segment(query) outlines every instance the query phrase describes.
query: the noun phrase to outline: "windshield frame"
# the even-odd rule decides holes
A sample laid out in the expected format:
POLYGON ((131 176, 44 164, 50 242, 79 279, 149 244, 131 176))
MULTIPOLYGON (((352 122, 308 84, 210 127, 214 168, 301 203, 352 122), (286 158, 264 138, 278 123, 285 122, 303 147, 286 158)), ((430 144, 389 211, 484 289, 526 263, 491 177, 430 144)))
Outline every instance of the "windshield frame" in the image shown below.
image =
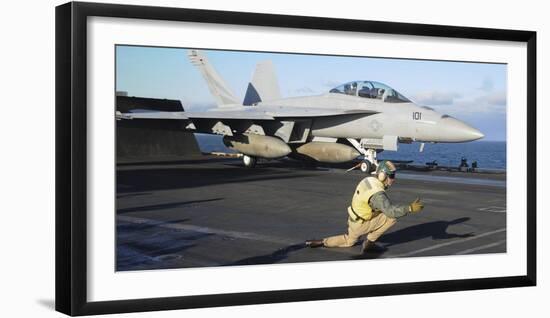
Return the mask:
POLYGON ((379 100, 386 103, 411 103, 411 101, 394 89, 387 85, 379 82, 371 81, 350 81, 334 88, 329 91, 329 93, 333 93, 359 97, 368 99, 379 100))

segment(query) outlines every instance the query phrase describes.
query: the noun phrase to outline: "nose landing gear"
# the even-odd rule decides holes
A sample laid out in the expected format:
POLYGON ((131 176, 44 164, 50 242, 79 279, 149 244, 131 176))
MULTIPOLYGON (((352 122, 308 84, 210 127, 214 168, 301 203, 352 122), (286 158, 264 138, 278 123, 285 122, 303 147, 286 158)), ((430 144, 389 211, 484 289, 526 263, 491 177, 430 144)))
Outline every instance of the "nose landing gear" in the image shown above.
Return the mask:
POLYGON ((375 170, 378 165, 378 162, 376 158, 377 154, 376 150, 371 148, 366 148, 356 140, 348 137, 348 141, 362 154, 364 158, 363 162, 359 164, 348 170, 349 171, 358 168, 364 173, 368 174, 375 170))
POLYGON ((360 165, 360 170, 364 173, 368 174, 374 171, 378 165, 378 162, 376 158, 376 150, 372 149, 367 149, 365 150, 364 151, 364 160, 360 165))
POLYGON ((364 173, 368 173, 372 171, 372 167, 373 165, 370 161, 366 160, 360 164, 360 170, 364 173))

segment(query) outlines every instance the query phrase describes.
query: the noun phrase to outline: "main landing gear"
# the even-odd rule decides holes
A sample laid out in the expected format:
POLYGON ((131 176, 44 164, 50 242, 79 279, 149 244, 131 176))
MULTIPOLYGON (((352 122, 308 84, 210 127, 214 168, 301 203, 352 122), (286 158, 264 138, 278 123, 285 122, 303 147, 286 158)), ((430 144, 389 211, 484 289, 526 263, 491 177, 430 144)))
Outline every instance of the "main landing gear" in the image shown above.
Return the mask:
POLYGON ((257 157, 245 155, 243 155, 243 163, 246 168, 254 168, 256 165, 257 161, 257 157))

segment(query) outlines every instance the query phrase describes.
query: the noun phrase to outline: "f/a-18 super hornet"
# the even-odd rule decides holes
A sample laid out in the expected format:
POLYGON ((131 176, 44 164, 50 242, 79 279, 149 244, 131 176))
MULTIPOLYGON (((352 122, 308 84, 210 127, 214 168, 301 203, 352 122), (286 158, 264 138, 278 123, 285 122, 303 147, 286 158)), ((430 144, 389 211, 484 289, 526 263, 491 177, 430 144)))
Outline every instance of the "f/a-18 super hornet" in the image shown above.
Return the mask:
POLYGON ((188 56, 192 64, 197 66, 217 104, 217 108, 199 112, 187 111, 170 112, 144 111, 116 114, 118 119, 152 119, 163 122, 178 123, 178 127, 200 133, 223 135, 223 141, 226 146, 243 154, 243 162, 246 167, 254 167, 258 158, 271 159, 289 157, 327 163, 340 163, 354 160, 360 157, 364 158, 360 166, 363 172, 371 172, 377 163, 376 154, 384 150, 396 151, 399 143, 421 142, 420 150, 425 142, 436 143, 452 143, 474 141, 484 136, 480 131, 453 117, 441 114, 428 107, 417 105, 387 85, 378 82, 366 80, 348 82, 332 89, 327 93, 314 96, 282 98, 272 63, 268 61, 260 62, 257 67, 241 104, 209 62, 204 53, 197 50, 188 50, 188 56))

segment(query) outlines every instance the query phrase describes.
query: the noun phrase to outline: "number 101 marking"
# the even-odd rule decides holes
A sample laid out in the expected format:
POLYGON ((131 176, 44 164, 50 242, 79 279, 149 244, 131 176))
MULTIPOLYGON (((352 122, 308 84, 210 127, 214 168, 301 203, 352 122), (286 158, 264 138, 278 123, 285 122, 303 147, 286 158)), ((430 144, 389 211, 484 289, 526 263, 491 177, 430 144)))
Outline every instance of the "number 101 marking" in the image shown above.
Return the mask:
POLYGON ((413 120, 421 120, 422 113, 420 112, 413 112, 412 114, 413 120))

